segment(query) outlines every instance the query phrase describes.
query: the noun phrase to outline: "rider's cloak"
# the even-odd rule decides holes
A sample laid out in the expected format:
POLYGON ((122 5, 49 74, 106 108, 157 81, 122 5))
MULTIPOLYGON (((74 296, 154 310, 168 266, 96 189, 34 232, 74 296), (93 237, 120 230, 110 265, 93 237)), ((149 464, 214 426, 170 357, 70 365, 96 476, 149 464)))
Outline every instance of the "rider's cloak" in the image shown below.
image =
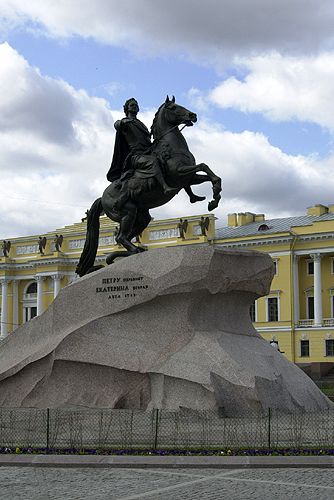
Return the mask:
POLYGON ((109 182, 113 182, 121 177, 123 171, 124 163, 130 152, 130 149, 123 134, 122 134, 120 130, 117 130, 115 140, 115 144, 114 149, 113 156, 110 168, 107 174, 107 179, 109 182))

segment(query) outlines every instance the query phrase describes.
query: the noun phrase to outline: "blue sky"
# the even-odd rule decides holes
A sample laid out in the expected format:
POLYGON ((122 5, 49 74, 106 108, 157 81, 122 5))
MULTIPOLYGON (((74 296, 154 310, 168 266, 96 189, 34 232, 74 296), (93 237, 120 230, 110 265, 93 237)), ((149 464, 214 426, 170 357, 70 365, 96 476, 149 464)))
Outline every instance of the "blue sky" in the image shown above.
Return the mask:
MULTIPOLYGON (((39 68, 43 74, 63 79, 76 88, 83 88, 91 95, 105 98, 113 108, 119 109, 130 95, 139 96, 143 108, 154 109, 161 103, 166 94, 174 94, 183 102, 189 105, 188 91, 193 87, 199 88, 203 92, 208 92, 222 80, 213 67, 205 66, 203 61, 196 62, 187 60, 183 54, 165 55, 161 57, 153 55, 137 55, 124 48, 115 47, 89 39, 76 37, 65 40, 51 39, 41 35, 32 35, 21 29, 17 29, 7 35, 10 45, 18 51, 30 64, 39 68), (149 83, 146 81, 149 74, 149 83)), ((205 114, 215 118, 226 128, 234 132, 241 132, 246 129, 264 133, 269 138, 271 143, 290 154, 312 154, 327 155, 331 148, 331 136, 328 131, 315 124, 306 122, 292 123, 274 123, 264 118, 258 113, 242 113, 232 108, 226 109, 207 109, 205 114)), ((231 67, 226 70, 226 77, 236 74, 242 76, 231 67)), ((28 23, 25 28, 30 29, 28 23)))
MULTIPOLYGON (((331 1, 301 0, 208 0, 204 3, 198 0, 170 1, 168 7, 160 0, 125 0, 121 3, 113 0, 69 0, 62 2, 47 0, 7 0, 0 8, 0 101, 1 238, 42 233, 77 221, 107 185, 105 175, 112 155, 114 136, 113 122, 122 115, 122 106, 127 97, 136 96, 141 106, 140 117, 149 127, 155 111, 167 94, 176 96, 177 101, 198 114, 199 120, 194 128, 183 132, 198 162, 204 161, 224 179, 223 201, 215 213, 223 226, 228 212, 252 211, 273 217, 304 213, 308 205, 333 202, 334 60, 334 6, 331 1)), ((189 205, 186 195, 180 194, 173 204, 151 211, 154 218, 177 217, 208 212, 206 203, 189 205)), ((202 185, 197 192, 210 198, 210 187, 202 185)))

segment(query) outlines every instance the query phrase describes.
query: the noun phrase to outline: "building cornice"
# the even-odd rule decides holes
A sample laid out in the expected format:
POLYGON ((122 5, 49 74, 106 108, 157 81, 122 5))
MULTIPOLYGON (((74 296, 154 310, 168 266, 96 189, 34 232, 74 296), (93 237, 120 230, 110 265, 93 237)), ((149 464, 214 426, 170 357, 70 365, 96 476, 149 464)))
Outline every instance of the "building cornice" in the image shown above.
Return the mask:
POLYGON ((201 221, 201 217, 209 217, 211 221, 212 220, 217 220, 217 217, 214 216, 214 214, 202 214, 200 215, 195 215, 197 216, 192 215, 184 216, 177 218, 166 219, 158 220, 154 220, 147 226, 146 230, 150 231, 154 230, 155 227, 159 227, 173 224, 174 227, 177 227, 178 224, 181 217, 183 220, 188 220, 188 222, 199 222, 201 221))
POLYGON ((226 247, 257 246, 269 245, 290 243, 294 239, 297 237, 297 240, 302 242, 315 241, 319 241, 334 240, 334 232, 330 233, 316 233, 305 235, 301 235, 297 234, 291 235, 263 238, 244 239, 235 240, 231 242, 223 238, 217 238, 214 240, 215 244, 226 247))
POLYGON ((284 236, 261 239, 254 239, 246 240, 244 239, 236 241, 231 242, 227 241, 222 241, 225 239, 215 239, 214 242, 217 245, 229 248, 237 247, 262 246, 267 245, 283 244, 290 243, 294 237, 289 235, 288 236, 284 236))
POLYGON ((280 326, 276 327, 272 326, 273 327, 255 327, 256 331, 265 333, 269 333, 274 331, 276 333, 280 331, 291 331, 291 327, 286 327, 280 326))
POLYGON ((79 259, 59 258, 52 258, 48 259, 22 262, 0 263, 0 271, 8 271, 29 269, 33 269, 45 266, 46 265, 54 265, 71 266, 75 266, 78 262, 79 259))

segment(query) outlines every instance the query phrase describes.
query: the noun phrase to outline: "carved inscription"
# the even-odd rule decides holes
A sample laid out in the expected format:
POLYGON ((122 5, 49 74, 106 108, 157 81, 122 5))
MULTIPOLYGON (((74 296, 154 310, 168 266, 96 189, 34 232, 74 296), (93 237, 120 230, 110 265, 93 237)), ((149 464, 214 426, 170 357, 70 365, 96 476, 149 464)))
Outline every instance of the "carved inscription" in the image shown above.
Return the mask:
POLYGON ((118 277, 114 277, 106 278, 102 279, 101 286, 96 287, 96 293, 108 294, 108 299, 114 300, 115 299, 125 299, 133 297, 145 290, 149 289, 149 285, 145 283, 145 279, 143 276, 133 277, 118 277))

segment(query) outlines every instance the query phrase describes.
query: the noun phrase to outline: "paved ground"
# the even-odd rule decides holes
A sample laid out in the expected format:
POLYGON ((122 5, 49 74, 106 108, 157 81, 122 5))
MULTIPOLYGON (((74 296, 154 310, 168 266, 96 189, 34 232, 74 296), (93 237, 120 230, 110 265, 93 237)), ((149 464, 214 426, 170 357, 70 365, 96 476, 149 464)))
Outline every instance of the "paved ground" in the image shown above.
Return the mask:
POLYGON ((0 467, 0 496, 1 500, 14 499, 45 500, 50 499, 55 500, 108 499, 129 500, 133 499, 176 500, 210 499, 214 500, 229 499, 245 500, 252 499, 272 499, 317 500, 334 498, 334 469, 235 469, 231 470, 213 469, 128 469, 94 468, 10 467, 0 467))

